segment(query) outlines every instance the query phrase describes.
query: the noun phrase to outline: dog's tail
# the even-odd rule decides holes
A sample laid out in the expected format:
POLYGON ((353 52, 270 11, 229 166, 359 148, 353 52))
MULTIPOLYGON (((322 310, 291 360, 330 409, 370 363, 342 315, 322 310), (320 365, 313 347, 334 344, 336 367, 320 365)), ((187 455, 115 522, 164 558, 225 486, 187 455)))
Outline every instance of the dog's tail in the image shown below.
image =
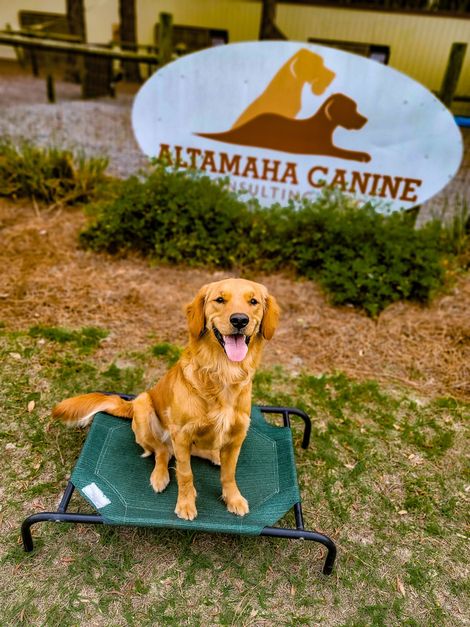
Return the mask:
POLYGON ((92 421, 94 414, 103 411, 107 412, 115 416, 132 419, 134 415, 134 410, 133 401, 124 400, 119 395, 108 395, 101 393, 90 393, 64 400, 54 407, 52 414, 54 418, 60 419, 69 426, 86 426, 92 421))

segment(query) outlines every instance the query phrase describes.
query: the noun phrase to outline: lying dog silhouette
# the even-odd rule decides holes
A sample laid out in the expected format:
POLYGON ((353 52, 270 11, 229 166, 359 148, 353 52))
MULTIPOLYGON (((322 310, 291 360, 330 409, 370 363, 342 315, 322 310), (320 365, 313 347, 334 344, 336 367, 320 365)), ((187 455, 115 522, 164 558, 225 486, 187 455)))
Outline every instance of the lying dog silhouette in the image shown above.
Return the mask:
POLYGON ((261 94, 247 107, 232 126, 233 129, 264 113, 274 113, 293 118, 299 113, 302 104, 301 100, 303 86, 308 83, 313 94, 321 96, 335 77, 335 73, 325 66, 321 56, 307 49, 301 49, 292 56, 278 71, 261 94))
POLYGON ((233 144, 265 148, 296 154, 310 154, 330 156, 351 160, 366 162, 371 161, 369 153, 348 150, 335 146, 333 142, 333 134, 337 127, 341 127, 351 130, 358 130, 366 124, 367 118, 357 112, 357 105, 355 101, 340 92, 329 97, 314 115, 306 119, 294 119, 271 113, 262 114, 237 127, 221 133, 196 133, 198 136, 233 144))

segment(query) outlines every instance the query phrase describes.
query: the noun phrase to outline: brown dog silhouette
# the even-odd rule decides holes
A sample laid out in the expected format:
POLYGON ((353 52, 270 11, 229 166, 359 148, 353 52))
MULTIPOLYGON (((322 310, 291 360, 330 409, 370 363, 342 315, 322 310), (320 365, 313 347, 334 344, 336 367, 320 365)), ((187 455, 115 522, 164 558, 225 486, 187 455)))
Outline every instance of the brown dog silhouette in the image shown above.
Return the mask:
POLYGON ((264 113, 274 113, 288 117, 295 118, 301 108, 301 99, 303 86, 308 83, 313 94, 321 96, 335 77, 335 73, 325 66, 321 56, 307 49, 300 49, 278 70, 265 89, 243 112, 231 127, 233 129, 264 113))
POLYGON ((356 102, 343 94, 338 93, 330 96, 312 117, 304 119, 294 119, 271 113, 264 113, 235 128, 219 133, 196 133, 198 136, 233 144, 265 148, 296 154, 310 154, 330 156, 351 160, 366 162, 371 160, 369 153, 348 150, 335 146, 333 142, 333 134, 337 127, 341 127, 351 130, 357 130, 363 127, 367 121, 366 117, 358 113, 356 102))

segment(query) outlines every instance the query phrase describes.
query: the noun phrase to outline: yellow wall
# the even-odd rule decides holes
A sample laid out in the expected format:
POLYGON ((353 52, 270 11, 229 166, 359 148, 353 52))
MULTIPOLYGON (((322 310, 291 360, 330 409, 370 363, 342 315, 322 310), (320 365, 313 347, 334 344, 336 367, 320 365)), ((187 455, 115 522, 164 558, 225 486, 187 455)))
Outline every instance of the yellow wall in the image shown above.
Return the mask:
MULTIPOLYGON (((390 65, 414 78, 433 90, 438 90, 441 84, 452 42, 470 42, 470 19, 442 18, 379 12, 336 9, 279 3, 277 10, 277 24, 289 39, 303 41, 313 38, 347 40, 386 45, 391 47, 390 65)), ((176 24, 228 29, 230 42, 258 39, 261 10, 261 2, 254 0, 136 0, 138 41, 143 44, 153 43, 153 29, 161 11, 172 13, 176 24)), ((111 40, 112 24, 118 22, 118 0, 85 0, 88 41, 99 43, 111 40)), ((0 29, 8 22, 18 29, 17 14, 19 9, 65 12, 65 0, 0 0, 0 29)), ((459 95, 470 95, 470 48, 466 56, 457 91, 459 95)), ((15 58, 11 48, 0 47, 0 56, 15 58)))
MULTIPOLYGON (((38 0, 0 0, 0 29, 4 29, 8 23, 14 30, 19 29, 18 14, 18 10, 39 11, 44 11, 58 13, 65 13, 65 0, 41 0, 39 3, 38 0)), ((0 46, 0 58, 8 58, 15 59, 16 55, 12 47, 4 46, 0 46)))
MULTIPOLYGON (((440 88, 452 42, 469 42, 469 47, 457 91, 463 95, 470 95, 470 19, 431 17, 381 12, 349 10, 278 3, 277 24, 290 40, 306 41, 310 38, 346 40, 391 46, 390 65, 414 78, 436 92, 440 88)), ((146 43, 152 41, 153 27, 161 11, 171 12, 176 24, 228 29, 230 42, 258 39, 262 3, 254 0, 163 0, 152 2, 145 0, 137 0, 139 40, 146 43)))
POLYGON ((279 4, 277 14, 277 24, 289 39, 297 39, 304 41, 310 38, 349 40, 390 46, 391 54, 389 65, 409 75, 433 90, 439 90, 447 63, 451 45, 455 42, 467 42, 469 45, 458 87, 458 93, 470 95, 470 19, 445 18, 439 17, 409 15, 393 13, 322 8, 279 4))
POLYGON ((112 37, 112 24, 119 24, 119 7, 118 0, 85 0, 86 21, 87 35, 87 41, 94 43, 106 43, 110 41, 112 37))
POLYGON ((229 42, 252 40, 258 39, 261 13, 261 2, 246 0, 158 0, 153 2, 148 0, 136 0, 138 16, 138 37, 145 43, 151 42, 153 35, 153 26, 158 20, 159 12, 165 12, 172 13, 174 24, 190 26, 199 26, 229 30, 229 42))

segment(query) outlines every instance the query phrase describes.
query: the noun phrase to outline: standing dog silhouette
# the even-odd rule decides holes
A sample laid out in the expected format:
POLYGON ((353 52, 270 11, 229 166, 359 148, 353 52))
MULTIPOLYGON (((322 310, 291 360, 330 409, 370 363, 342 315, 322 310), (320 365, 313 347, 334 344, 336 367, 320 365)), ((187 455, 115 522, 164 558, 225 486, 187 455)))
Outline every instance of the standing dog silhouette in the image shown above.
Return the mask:
POLYGON ((278 71, 265 89, 242 113, 232 126, 233 129, 264 113, 275 113, 288 117, 295 118, 301 109, 301 99, 303 86, 307 83, 311 86, 311 91, 316 95, 322 95, 335 77, 335 73, 325 67, 322 56, 305 49, 301 49, 292 56, 278 71))
POLYGON ((263 113, 225 132, 217 133, 195 133, 202 137, 233 144, 278 150, 284 152, 298 154, 310 154, 330 156, 363 162, 371 161, 371 157, 368 153, 344 149, 335 145, 333 141, 333 135, 337 127, 341 127, 351 130, 357 130, 363 127, 367 121, 366 117, 358 113, 356 102, 342 93, 337 93, 328 98, 314 115, 306 119, 294 119, 275 113, 263 113))

